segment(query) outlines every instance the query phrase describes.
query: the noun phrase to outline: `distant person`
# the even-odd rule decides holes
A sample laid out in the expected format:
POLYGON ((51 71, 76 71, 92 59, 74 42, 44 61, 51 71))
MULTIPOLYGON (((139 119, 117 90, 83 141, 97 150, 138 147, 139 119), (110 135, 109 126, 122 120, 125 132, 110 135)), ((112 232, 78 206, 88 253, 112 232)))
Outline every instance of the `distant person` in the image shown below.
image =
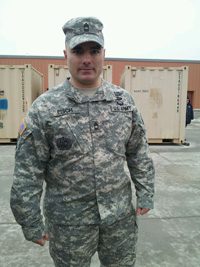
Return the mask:
POLYGON ((186 113, 186 126, 191 123, 191 122, 194 118, 193 106, 192 105, 190 101, 189 97, 187 97, 186 113))
POLYGON ((153 208, 154 182, 154 165, 149 151, 144 124, 131 95, 123 89, 102 79, 101 75, 103 70, 105 51, 102 31, 103 25, 99 20, 93 17, 80 17, 68 21, 63 27, 66 48, 64 53, 71 76, 61 84, 39 96, 33 104, 27 116, 17 144, 14 177, 11 193, 11 207, 17 222, 21 225, 25 238, 42 246, 49 238, 49 249, 56 267, 89 267, 93 255, 97 250, 102 267, 133 267, 136 258, 137 226, 137 215, 143 215, 153 208), (40 204, 44 180, 46 184, 44 200, 44 210, 45 224, 41 215, 40 204), (133 207, 132 200, 131 179, 135 186, 137 199, 137 207, 133 207), (130 169, 128 173, 126 166, 130 169))

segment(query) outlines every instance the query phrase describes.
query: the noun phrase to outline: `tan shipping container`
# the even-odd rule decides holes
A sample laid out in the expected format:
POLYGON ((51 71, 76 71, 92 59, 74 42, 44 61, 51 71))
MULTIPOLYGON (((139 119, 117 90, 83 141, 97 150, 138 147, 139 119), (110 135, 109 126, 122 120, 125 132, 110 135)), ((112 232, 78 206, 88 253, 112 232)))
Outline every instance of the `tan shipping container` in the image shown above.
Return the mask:
MULTIPOLYGON (((48 88, 50 89, 55 86, 64 82, 66 78, 69 78, 70 76, 69 70, 67 66, 65 65, 61 65, 49 64, 48 67, 48 88)), ((112 67, 111 65, 107 65, 103 67, 102 78, 109 82, 112 82, 112 67)))
POLYGON ((121 77, 121 86, 128 91, 133 97, 137 107, 142 115, 147 131, 147 135, 149 143, 164 143, 166 142, 179 144, 184 142, 185 138, 185 122, 186 104, 188 81, 188 67, 182 66, 184 67, 138 67, 126 66, 121 77))
POLYGON ((32 103, 43 91, 43 75, 40 73, 29 64, 23 65, 0 65, 0 143, 9 142, 15 141, 18 135, 19 127, 21 123, 32 103))

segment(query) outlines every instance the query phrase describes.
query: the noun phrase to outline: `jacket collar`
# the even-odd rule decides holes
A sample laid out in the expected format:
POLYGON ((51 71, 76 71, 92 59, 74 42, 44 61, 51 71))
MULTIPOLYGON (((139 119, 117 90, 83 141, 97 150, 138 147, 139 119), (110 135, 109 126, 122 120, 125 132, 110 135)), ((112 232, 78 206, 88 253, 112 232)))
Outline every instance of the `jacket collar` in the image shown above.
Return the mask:
POLYGON ((66 91, 66 95, 72 100, 77 103, 93 102, 98 101, 112 101, 116 99, 116 97, 113 91, 112 86, 111 84, 102 79, 102 84, 99 88, 96 93, 93 97, 90 97, 86 96, 80 92, 70 84, 70 83, 67 79, 63 84, 63 86, 66 91))

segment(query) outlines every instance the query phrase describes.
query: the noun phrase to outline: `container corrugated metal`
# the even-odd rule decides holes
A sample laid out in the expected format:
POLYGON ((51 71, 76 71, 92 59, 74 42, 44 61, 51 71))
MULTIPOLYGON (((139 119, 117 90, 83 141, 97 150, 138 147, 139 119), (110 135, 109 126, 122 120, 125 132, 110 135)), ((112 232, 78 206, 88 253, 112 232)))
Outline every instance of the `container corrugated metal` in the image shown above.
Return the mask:
POLYGON ((11 142, 17 138, 20 124, 25 116, 32 103, 39 95, 43 93, 43 75, 40 73, 29 64, 24 65, 0 65, 0 143, 11 142))
MULTIPOLYGON (((70 77, 69 69, 68 68, 66 65, 61 65, 49 64, 48 67, 48 88, 50 89, 55 86, 59 84, 64 82, 65 79, 70 77)), ((112 82, 112 67, 111 65, 107 65, 103 67, 102 77, 107 81, 112 82)))
POLYGON ((186 102, 188 82, 188 67, 185 66, 181 67, 170 67, 166 68, 158 67, 138 67, 126 66, 121 77, 121 86, 128 91, 133 97, 137 107, 143 118, 147 131, 147 135, 149 143, 161 143, 170 142, 179 144, 185 141, 185 124, 186 102))

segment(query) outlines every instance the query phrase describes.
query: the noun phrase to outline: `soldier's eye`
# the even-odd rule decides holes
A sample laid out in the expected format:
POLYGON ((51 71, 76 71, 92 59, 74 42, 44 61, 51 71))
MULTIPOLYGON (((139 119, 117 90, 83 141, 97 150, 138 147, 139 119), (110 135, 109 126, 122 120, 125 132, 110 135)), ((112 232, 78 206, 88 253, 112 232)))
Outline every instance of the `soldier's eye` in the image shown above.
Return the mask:
POLYGON ((101 46, 97 45, 98 46, 91 47, 90 52, 90 53, 95 55, 96 54, 100 54, 101 50, 101 46))
POLYGON ((99 54, 100 53, 100 49, 96 48, 95 48, 91 50, 91 53, 94 54, 99 54))
POLYGON ((80 47, 78 46, 72 49, 72 53, 79 55, 83 53, 83 49, 80 47))

